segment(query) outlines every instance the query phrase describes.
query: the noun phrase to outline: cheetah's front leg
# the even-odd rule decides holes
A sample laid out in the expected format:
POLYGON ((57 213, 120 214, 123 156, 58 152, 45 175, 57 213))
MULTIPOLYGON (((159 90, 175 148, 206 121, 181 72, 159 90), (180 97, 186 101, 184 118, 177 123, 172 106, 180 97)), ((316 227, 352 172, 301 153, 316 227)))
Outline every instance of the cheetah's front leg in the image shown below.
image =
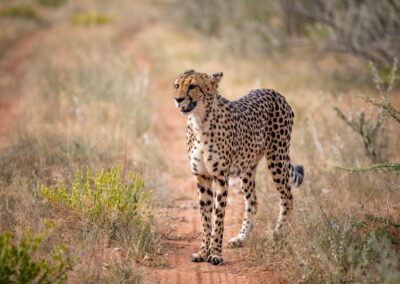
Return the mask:
POLYGON ((216 193, 214 203, 214 224, 212 232, 211 240, 211 244, 209 252, 208 261, 209 262, 215 265, 219 265, 223 262, 222 253, 222 246, 224 229, 224 225, 225 209, 227 204, 227 200, 228 188, 227 178, 223 177, 214 178, 216 186, 216 193))
POLYGON ((255 179, 256 167, 255 169, 250 170, 245 174, 241 178, 241 189, 244 197, 245 205, 244 219, 242 225, 240 233, 229 241, 228 246, 232 248, 239 247, 243 246, 250 236, 252 230, 254 226, 257 209, 257 202, 255 188, 255 179))
POLYGON ((199 252, 192 254, 191 258, 192 262, 201 262, 206 261, 209 251, 211 232, 211 219, 213 200, 213 193, 211 189, 212 183, 212 179, 207 177, 194 176, 197 183, 197 187, 199 200, 201 217, 202 229, 202 243, 199 252))

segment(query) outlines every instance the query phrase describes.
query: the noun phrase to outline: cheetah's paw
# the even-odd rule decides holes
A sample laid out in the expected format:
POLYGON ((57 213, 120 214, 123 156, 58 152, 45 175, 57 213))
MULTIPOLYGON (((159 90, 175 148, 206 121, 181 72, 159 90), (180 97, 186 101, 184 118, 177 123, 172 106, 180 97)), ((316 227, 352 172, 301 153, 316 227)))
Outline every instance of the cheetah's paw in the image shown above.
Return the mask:
POLYGON ((207 256, 204 254, 200 252, 198 253, 193 253, 191 256, 191 261, 194 262, 203 262, 205 261, 207 256))
POLYGON ((223 259, 222 256, 218 255, 209 255, 207 261, 212 264, 215 265, 221 265, 223 263, 223 259))
POLYGON ((234 248, 243 247, 245 245, 246 241, 246 239, 242 237, 235 237, 231 239, 228 243, 228 247, 230 248, 234 248))
POLYGON ((288 231, 283 229, 278 229, 280 230, 274 230, 273 235, 274 242, 275 241, 282 241, 287 237, 288 233, 288 231))

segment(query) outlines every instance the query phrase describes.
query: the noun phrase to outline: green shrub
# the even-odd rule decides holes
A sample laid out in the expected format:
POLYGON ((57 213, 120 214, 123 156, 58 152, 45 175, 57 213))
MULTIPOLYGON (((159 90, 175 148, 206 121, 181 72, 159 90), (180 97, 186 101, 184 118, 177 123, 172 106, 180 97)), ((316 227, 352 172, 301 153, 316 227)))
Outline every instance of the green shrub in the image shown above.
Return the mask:
POLYGON ((43 185, 41 190, 45 198, 54 204, 59 206, 66 207, 81 214, 107 233, 110 240, 121 240, 127 247, 127 253, 132 255, 139 260, 153 256, 158 253, 159 240, 152 225, 152 212, 153 204, 150 197, 152 190, 145 192, 143 182, 138 176, 134 176, 131 170, 126 180, 120 175, 121 171, 121 166, 117 169, 112 168, 108 171, 96 171, 95 177, 91 177, 88 168, 85 176, 81 176, 78 170, 72 186, 68 191, 63 181, 60 185, 48 188, 43 185))
MULTIPOLYGON (((65 247, 57 247, 52 250, 52 263, 50 263, 43 258, 38 261, 33 258, 32 256, 38 248, 44 236, 43 232, 33 237, 28 229, 17 244, 11 244, 12 232, 6 232, 0 236, 0 283, 59 283, 64 282, 67 278, 66 271, 69 266, 69 258, 64 255, 65 247)), ((50 223, 48 226, 54 226, 54 223, 50 223)))
POLYGON ((377 171, 384 172, 400 173, 400 162, 395 162, 375 163, 381 160, 379 153, 379 143, 376 142, 378 137, 382 138, 384 133, 384 119, 388 117, 400 124, 400 109, 395 108, 389 100, 388 98, 397 82, 397 59, 396 57, 390 72, 390 76, 388 79, 384 79, 379 73, 375 65, 371 61, 371 67, 377 89, 382 98, 381 102, 367 97, 363 99, 378 108, 378 112, 376 121, 374 124, 372 117, 366 117, 364 111, 358 111, 357 113, 358 119, 354 116, 347 118, 339 108, 334 107, 339 117, 343 120, 356 132, 363 138, 364 145, 367 153, 371 158, 374 164, 370 166, 359 168, 340 168, 356 172, 367 172, 375 170, 377 171))
POLYGON ((32 20, 36 20, 40 18, 39 17, 35 9, 28 3, 24 3, 22 4, 18 4, 7 7, 0 9, 0 18, 6 17, 19 18, 32 20))
POLYGON ((106 14, 96 12, 92 12, 90 11, 88 12, 78 13, 71 15, 70 20, 73 24, 78 25, 100 25, 107 24, 114 21, 115 20, 114 16, 106 14))
POLYGON ((344 114, 340 108, 335 106, 334 108, 339 118, 343 120, 350 128, 362 138, 363 143, 366 155, 374 162, 382 161, 382 151, 384 147, 384 142, 382 138, 384 134, 384 118, 380 113, 375 120, 374 115, 368 115, 364 110, 358 111, 354 114, 347 116, 344 114))
POLYGON ((147 199, 151 194, 152 191, 146 192, 142 191, 144 184, 138 176, 134 177, 131 170, 128 178, 129 183, 121 183, 120 178, 121 165, 117 170, 113 168, 106 172, 102 169, 100 172, 96 171, 95 177, 91 178, 89 169, 88 168, 85 177, 80 177, 79 170, 77 171, 75 181, 73 184, 71 193, 67 192, 64 182, 59 186, 49 188, 42 185, 42 192, 45 197, 54 203, 55 201, 66 205, 72 209, 80 211, 92 221, 101 224, 107 221, 107 217, 117 212, 121 216, 134 220, 139 216, 150 216, 152 207, 151 198, 147 199))

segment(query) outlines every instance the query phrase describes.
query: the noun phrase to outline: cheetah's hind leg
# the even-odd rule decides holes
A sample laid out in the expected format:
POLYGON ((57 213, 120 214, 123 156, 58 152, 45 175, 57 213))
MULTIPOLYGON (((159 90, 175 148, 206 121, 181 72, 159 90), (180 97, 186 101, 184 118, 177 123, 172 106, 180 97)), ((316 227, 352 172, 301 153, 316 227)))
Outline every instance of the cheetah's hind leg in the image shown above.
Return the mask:
POLYGON ((273 237, 275 241, 279 241, 283 239, 288 233, 288 219, 291 212, 293 208, 293 196, 291 192, 291 184, 295 187, 299 187, 302 183, 304 179, 304 167, 298 164, 294 168, 288 159, 285 166, 282 169, 282 173, 288 172, 289 179, 285 174, 275 176, 274 173, 279 172, 279 165, 282 163, 278 163, 278 167, 273 174, 277 189, 280 193, 281 201, 281 208, 280 213, 275 230, 274 229, 273 237))

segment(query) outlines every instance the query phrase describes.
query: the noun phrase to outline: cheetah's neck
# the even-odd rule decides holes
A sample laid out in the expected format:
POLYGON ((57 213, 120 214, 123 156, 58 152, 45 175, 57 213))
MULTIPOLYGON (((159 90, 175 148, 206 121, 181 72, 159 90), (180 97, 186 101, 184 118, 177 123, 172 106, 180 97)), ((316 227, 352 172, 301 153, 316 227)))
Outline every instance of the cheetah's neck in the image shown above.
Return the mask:
POLYGON ((189 114, 188 118, 188 122, 190 122, 192 126, 196 136, 198 137, 202 135, 202 133, 206 132, 209 128, 210 123, 209 119, 205 119, 207 111, 204 105, 200 104, 189 114))
POLYGON ((210 132, 211 122, 212 118, 221 111, 219 108, 220 102, 222 98, 220 95, 216 95, 213 100, 205 103, 200 104, 190 113, 188 118, 190 123, 191 123, 196 135, 199 139, 202 134, 210 132))

